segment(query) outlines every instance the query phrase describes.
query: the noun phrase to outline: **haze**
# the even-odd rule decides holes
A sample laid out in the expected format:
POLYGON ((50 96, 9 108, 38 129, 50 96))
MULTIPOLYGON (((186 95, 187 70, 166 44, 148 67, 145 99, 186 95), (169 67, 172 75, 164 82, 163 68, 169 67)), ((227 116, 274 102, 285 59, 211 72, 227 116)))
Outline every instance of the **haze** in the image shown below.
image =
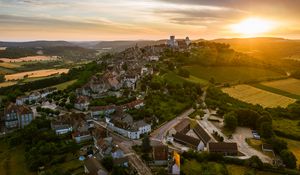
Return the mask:
POLYGON ((41 1, 37 0, 0 0, 0 40, 13 41, 36 40, 70 40, 74 41, 93 40, 121 40, 144 39, 162 39, 172 34, 181 37, 189 36, 193 39, 203 38, 208 39, 219 38, 242 37, 282 37, 294 39, 300 38, 300 13, 299 9, 300 5, 300 1, 292 0, 266 0, 262 2, 261 0, 205 0, 112 0, 87 0, 83 1, 79 0, 45 0, 41 1), (256 19, 254 29, 246 27, 253 26, 250 19, 256 19), (234 28, 231 26, 239 26, 234 28))

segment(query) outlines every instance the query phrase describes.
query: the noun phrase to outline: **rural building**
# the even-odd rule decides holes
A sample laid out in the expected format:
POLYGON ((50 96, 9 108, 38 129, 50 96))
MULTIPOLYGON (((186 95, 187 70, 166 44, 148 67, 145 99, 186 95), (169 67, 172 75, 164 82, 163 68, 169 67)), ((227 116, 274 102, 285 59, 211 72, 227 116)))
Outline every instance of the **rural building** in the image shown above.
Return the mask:
POLYGON ((201 140, 205 146, 206 148, 207 146, 207 145, 211 140, 211 138, 209 134, 198 124, 197 124, 193 130, 196 134, 201 140))
POLYGON ((84 96, 79 96, 76 100, 75 104, 74 105, 75 108, 82 111, 87 110, 88 110, 89 105, 89 101, 88 97, 84 96))
POLYGON ((265 152, 273 152, 273 148, 272 145, 268 144, 262 144, 262 150, 265 152))
POLYGON ((176 132, 183 133, 181 134, 186 134, 190 129, 190 119, 186 118, 184 119, 180 122, 174 127, 176 132))
POLYGON ((90 107, 91 112, 91 116, 92 118, 101 116, 106 115, 107 115, 111 114, 115 112, 117 107, 114 105, 109 105, 107 106, 94 106, 90 107))
POLYGON ((5 128, 9 130, 9 129, 13 129, 22 128, 30 123, 34 118, 33 113, 30 107, 23 105, 17 105, 13 103, 11 103, 4 109, 4 113, 3 120, 5 124, 5 128))
POLYGON ((72 126, 70 124, 66 123, 59 122, 53 121, 51 123, 51 129, 55 131, 57 135, 60 135, 65 134, 69 132, 72 132, 73 130, 72 126))
POLYGON ((135 100, 126 104, 125 104, 120 107, 124 110, 135 109, 133 108, 138 109, 144 106, 144 100, 138 99, 139 100, 135 100))
POLYGON ((157 145, 152 147, 152 157, 155 165, 159 165, 159 166, 163 165, 167 165, 168 163, 168 159, 169 153, 168 146, 164 145, 157 145))
POLYGON ((146 123, 144 120, 141 120, 134 122, 132 116, 128 115, 129 114, 125 114, 123 115, 118 116, 114 116, 110 119, 111 118, 106 118, 106 121, 108 125, 108 129, 109 128, 118 133, 122 135, 131 139, 139 139, 141 134, 150 133, 151 131, 151 125, 146 123))
POLYGON ((84 170, 85 174, 92 175, 108 175, 108 173, 96 158, 93 157, 85 160, 84 161, 84 170))
POLYGON ((179 143, 187 146, 198 151, 205 149, 204 148, 204 146, 202 142, 198 139, 181 133, 177 132, 174 136, 173 134, 174 141, 178 142, 179 143))
POLYGON ((86 142, 84 141, 92 140, 92 137, 89 131, 77 131, 73 133, 72 136, 72 137, 75 141, 77 143, 86 142))
POLYGON ((220 153, 226 156, 234 156, 238 155, 238 150, 237 143, 233 143, 217 142, 219 143, 213 142, 209 142, 208 145, 208 151, 214 153, 220 153))

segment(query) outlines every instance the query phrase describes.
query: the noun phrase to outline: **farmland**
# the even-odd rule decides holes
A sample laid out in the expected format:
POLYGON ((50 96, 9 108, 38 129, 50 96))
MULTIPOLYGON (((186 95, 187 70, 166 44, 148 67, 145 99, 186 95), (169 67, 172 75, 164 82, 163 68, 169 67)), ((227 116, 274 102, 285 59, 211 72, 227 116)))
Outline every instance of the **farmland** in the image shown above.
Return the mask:
POLYGON ((32 71, 17 73, 13 74, 5 75, 5 78, 7 81, 12 80, 24 79, 24 77, 28 76, 28 78, 44 77, 56 74, 66 73, 70 70, 68 69, 47 69, 43 70, 32 71))
POLYGON ((38 61, 42 61, 57 60, 57 57, 43 56, 30 56, 26 57, 23 57, 15 59, 4 58, 0 58, 0 61, 7 62, 11 62, 9 63, 16 62, 23 62, 38 61))
POLYGON ((15 81, 10 81, 6 82, 0 83, 0 87, 4 87, 11 86, 17 84, 17 82, 15 81))
POLYGON ((300 166, 300 141, 290 140, 292 139, 280 138, 286 141, 288 145, 288 149, 293 152, 293 153, 297 159, 297 167, 300 166))
POLYGON ((259 104, 264 107, 278 107, 276 106, 286 107, 290 104, 295 102, 297 100, 276 94, 266 91, 247 85, 238 85, 228 88, 223 88, 222 91, 230 95, 231 97, 236 98, 242 101, 254 104, 259 104))
POLYGON ((300 138, 300 127, 298 125, 300 121, 300 120, 281 119, 274 118, 273 123, 273 129, 277 131, 279 131, 283 133, 295 136, 300 138))
POLYGON ((281 80, 266 82, 260 84, 262 84, 266 86, 267 86, 285 91, 293 94, 300 95, 300 80, 295 79, 291 78, 287 79, 281 80))
POLYGON ((249 67, 245 67, 223 66, 208 67, 200 66, 185 66, 187 67, 183 67, 188 70, 192 76, 194 76, 201 79, 210 80, 212 77, 216 82, 217 83, 242 83, 255 81, 261 81, 270 79, 274 79, 282 77, 286 76, 285 75, 269 70, 265 69, 249 67))

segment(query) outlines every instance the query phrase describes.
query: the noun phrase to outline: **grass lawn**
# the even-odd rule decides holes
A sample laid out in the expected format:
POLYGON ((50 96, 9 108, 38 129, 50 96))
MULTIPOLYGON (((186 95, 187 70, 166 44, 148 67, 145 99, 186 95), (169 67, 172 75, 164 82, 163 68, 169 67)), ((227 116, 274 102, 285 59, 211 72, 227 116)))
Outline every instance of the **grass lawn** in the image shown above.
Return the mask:
POLYGON ((281 139, 285 140, 288 144, 288 149, 296 156, 297 160, 297 167, 299 167, 300 165, 300 141, 297 141, 289 139, 281 138, 281 139))
POLYGON ((191 75, 201 79, 208 80, 212 78, 214 78, 217 83, 239 83, 255 81, 260 81, 269 79, 274 78, 284 77, 285 75, 269 70, 259 68, 245 67, 239 66, 233 67, 235 66, 223 66, 207 67, 196 65, 194 66, 188 66, 184 67, 189 71, 191 75))
POLYGON ((300 121, 300 120, 281 119, 274 118, 273 121, 273 129, 276 130, 292 135, 294 135, 300 137, 300 126, 298 126, 298 124, 300 121))
MULTIPOLYGON (((300 100, 300 95, 293 94, 286 91, 285 91, 278 89, 277 89, 273 87, 267 86, 263 84, 257 83, 259 84, 252 84, 251 86, 255 87, 256 88, 271 92, 277 94, 285 96, 291 98, 300 100)), ((300 87, 299 88, 300 90, 300 87)))
POLYGON ((3 142, 5 141, 1 140, 0 141, 0 174, 3 175, 35 175, 36 173, 31 172, 27 169, 24 156, 24 151, 22 147, 13 148, 9 149, 8 145, 3 142))
POLYGON ((271 158, 274 158, 274 154, 271 152, 263 152, 262 149, 262 142, 263 144, 262 140, 258 140, 250 138, 249 138, 247 139, 246 140, 246 141, 248 144, 249 145, 258 151, 262 152, 262 153, 271 158))
POLYGON ((55 87, 59 90, 63 90, 67 88, 69 86, 73 84, 78 80, 76 79, 77 80, 73 80, 62 83, 51 87, 55 87))
POLYGON ((187 81, 200 84, 201 85, 207 85, 208 83, 209 82, 203 79, 198 78, 194 76, 190 76, 189 78, 185 78, 180 76, 173 72, 169 72, 167 73, 162 76, 166 81, 171 83, 180 84, 184 82, 185 81, 187 81))

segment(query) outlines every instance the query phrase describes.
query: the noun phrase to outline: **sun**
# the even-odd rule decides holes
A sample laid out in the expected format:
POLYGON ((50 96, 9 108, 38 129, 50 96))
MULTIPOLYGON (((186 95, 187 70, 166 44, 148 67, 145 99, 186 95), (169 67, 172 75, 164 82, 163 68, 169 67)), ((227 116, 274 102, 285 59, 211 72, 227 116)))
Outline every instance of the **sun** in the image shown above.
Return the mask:
POLYGON ((231 28, 234 33, 238 33, 245 36, 258 36, 258 35, 266 33, 272 30, 275 26, 274 22, 271 22, 273 21, 257 18, 249 18, 244 20, 239 23, 231 25, 231 28))

